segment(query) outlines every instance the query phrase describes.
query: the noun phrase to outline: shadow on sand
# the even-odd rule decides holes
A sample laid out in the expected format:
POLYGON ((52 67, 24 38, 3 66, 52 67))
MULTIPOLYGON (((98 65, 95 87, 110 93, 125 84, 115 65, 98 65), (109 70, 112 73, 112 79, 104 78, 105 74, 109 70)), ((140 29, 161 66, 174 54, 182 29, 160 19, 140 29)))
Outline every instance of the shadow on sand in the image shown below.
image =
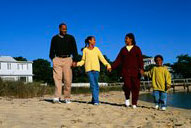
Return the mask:
MULTIPOLYGON (((100 101, 101 104, 104 104, 114 106, 122 107, 126 107, 125 104, 121 104, 109 102, 100 101)), ((87 101, 75 100, 71 100, 71 102, 76 103, 88 104, 92 104, 92 102, 87 101)), ((153 107, 150 107, 142 105, 139 105, 136 107, 141 108, 154 109, 153 107)), ((53 100, 51 99, 44 99, 41 101, 47 101, 45 102, 53 103, 53 100)), ((65 103, 64 100, 60 100, 61 103, 65 103)), ((128 107, 133 107, 131 105, 128 107)))

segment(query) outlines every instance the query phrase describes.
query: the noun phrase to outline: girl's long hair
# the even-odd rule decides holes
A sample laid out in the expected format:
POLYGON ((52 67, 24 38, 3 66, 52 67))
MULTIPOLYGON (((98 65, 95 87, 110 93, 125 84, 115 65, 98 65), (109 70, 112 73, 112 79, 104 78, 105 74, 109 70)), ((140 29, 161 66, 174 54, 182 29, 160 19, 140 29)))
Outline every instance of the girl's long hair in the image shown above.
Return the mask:
POLYGON ((83 49, 87 47, 89 44, 89 39, 90 41, 93 37, 94 39, 94 36, 88 36, 85 40, 85 47, 84 47, 80 50, 83 51, 83 49))

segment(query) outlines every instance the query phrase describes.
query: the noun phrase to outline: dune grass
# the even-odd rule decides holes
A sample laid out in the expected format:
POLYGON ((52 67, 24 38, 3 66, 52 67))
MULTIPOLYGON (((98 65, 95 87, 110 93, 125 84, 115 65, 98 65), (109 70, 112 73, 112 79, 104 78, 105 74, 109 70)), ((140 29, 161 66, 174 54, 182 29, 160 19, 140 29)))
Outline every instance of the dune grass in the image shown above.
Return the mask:
MULTIPOLYGON (((18 81, 17 82, 13 81, 2 81, 0 78, 0 96, 3 97, 21 98, 26 98, 39 97, 43 97, 45 95, 53 95, 54 93, 54 86, 50 86, 49 84, 48 86, 40 85, 42 84, 37 82, 29 83, 25 84, 25 83, 18 81)), ((71 92, 73 94, 82 94, 91 93, 90 88, 88 87, 72 87, 71 92)), ((100 87, 100 92, 118 91, 120 91, 122 90, 120 86, 104 86, 100 87)))

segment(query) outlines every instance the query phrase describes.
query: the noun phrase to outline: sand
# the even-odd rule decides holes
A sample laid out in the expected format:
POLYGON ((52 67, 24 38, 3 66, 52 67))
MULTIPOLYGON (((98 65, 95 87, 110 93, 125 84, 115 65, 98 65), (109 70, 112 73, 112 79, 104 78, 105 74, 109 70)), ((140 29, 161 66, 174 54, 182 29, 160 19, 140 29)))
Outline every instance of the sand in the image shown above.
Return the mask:
POLYGON ((88 103, 91 99, 91 95, 89 94, 72 95, 73 102, 69 104, 62 103, 60 104, 53 104, 50 99, 51 96, 39 97, 41 98, 22 99, 0 98, 0 128, 177 128, 191 128, 191 110, 168 107, 166 111, 162 111, 153 109, 153 103, 139 101, 138 106, 135 110, 130 107, 124 107, 124 97, 123 92, 117 91, 116 92, 102 93, 100 95, 100 101, 102 101, 101 105, 96 106, 88 103))

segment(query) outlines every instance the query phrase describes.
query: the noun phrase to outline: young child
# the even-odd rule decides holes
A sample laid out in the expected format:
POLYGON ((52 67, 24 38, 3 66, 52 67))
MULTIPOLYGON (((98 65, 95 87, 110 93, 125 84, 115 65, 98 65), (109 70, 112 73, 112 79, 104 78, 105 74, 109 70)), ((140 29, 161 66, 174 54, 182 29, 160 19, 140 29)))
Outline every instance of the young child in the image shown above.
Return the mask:
POLYGON ((124 82, 123 90, 124 90, 126 100, 125 101, 125 105, 128 107, 130 104, 129 97, 130 99, 130 91, 132 94, 132 107, 135 108, 137 107, 137 103, 139 95, 140 83, 140 75, 144 74, 143 73, 143 62, 142 53, 140 49, 136 44, 135 38, 133 34, 131 33, 130 33, 125 36, 125 42, 126 46, 123 47, 118 55, 116 59, 112 65, 112 70, 115 69, 120 66, 122 67, 122 75, 124 82))
POLYGON ((85 63, 85 70, 88 76, 90 84, 90 86, 92 94, 92 103, 95 105, 99 105, 99 88, 98 81, 100 69, 100 65, 99 60, 106 66, 107 66, 107 70, 111 71, 111 67, 110 64, 106 61, 104 57, 97 46, 96 48, 95 45, 96 41, 94 36, 88 36, 86 40, 85 41, 85 48, 83 50, 83 55, 81 61, 77 63, 77 66, 83 66, 85 63))
POLYGON ((167 90, 170 89, 171 85, 171 76, 168 70, 164 65, 163 67, 163 57, 160 55, 156 55, 158 56, 155 56, 154 60, 156 64, 156 66, 155 66, 149 71, 144 73, 144 76, 148 76, 146 77, 152 78, 153 94, 155 104, 155 108, 158 109, 159 109, 159 105, 160 106, 162 110, 166 110, 167 104, 166 106, 167 100, 167 90))

